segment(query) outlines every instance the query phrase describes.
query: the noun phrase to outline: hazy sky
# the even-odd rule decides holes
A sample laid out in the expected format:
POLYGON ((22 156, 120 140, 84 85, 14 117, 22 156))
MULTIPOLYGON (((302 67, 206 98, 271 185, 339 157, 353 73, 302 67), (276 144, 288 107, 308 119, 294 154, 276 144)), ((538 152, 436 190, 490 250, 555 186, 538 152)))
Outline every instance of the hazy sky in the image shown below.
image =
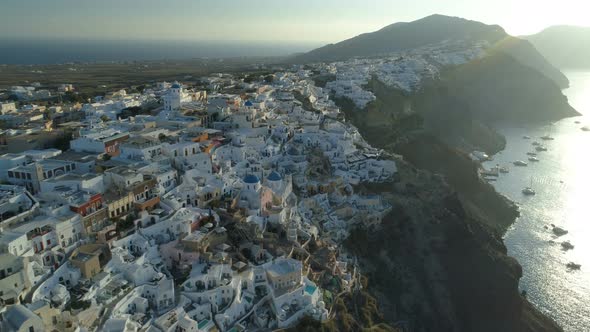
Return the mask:
POLYGON ((397 21, 410 21, 435 13, 464 17, 490 24, 501 24, 510 34, 517 35, 535 33, 548 26, 557 24, 590 25, 589 6, 584 0, 423 0, 192 0, 0 0, 0 37, 22 38, 41 37, 109 39, 149 39, 290 41, 335 42, 366 32, 370 32, 397 21))

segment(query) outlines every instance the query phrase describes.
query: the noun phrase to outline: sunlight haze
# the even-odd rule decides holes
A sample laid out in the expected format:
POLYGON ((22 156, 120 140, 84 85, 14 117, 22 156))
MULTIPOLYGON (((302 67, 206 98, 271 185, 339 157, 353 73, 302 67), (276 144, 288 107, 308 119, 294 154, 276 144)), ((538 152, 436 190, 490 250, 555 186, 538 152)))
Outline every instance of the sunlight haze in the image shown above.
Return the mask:
POLYGON ((336 42, 363 33, 376 30, 395 22, 415 20, 435 13, 466 18, 490 24, 499 24, 513 35, 533 34, 551 25, 563 24, 574 25, 587 25, 586 4, 579 0, 547 1, 522 0, 476 1, 459 0, 445 1, 427 0, 413 1, 385 0, 363 1, 358 0, 286 1, 256 0, 245 5, 244 1, 230 0, 224 1, 174 0, 170 1, 142 0, 117 1, 113 0, 95 1, 56 0, 50 1, 15 0, 3 0, 0 12, 0 38, 59 38, 183 40, 222 40, 336 42))

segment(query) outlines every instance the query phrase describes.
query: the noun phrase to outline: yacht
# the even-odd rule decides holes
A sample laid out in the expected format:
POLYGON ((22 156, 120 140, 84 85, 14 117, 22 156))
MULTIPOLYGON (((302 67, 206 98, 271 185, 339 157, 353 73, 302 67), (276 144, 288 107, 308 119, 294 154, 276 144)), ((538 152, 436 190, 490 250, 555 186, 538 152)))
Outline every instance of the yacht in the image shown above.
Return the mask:
POLYGON ((581 128, 581 130, 586 132, 590 131, 590 127, 589 126, 585 126, 581 128))
POLYGON ((548 150, 547 147, 540 145, 541 146, 537 146, 536 149, 536 150, 541 152, 542 151, 546 151, 548 150))
POLYGON ((531 137, 526 135, 522 137, 524 138, 522 139, 528 139, 526 140, 531 139, 531 137))
POLYGON ((533 162, 537 162, 541 161, 537 158, 533 156, 532 156, 528 158, 529 161, 533 162))
POLYGON ((504 173, 505 174, 509 173, 509 171, 508 167, 504 166, 505 167, 500 167, 499 170, 500 173, 504 173))
POLYGON ((519 160, 517 162, 516 160, 513 164, 516 166, 519 166, 524 167, 528 165, 526 162, 519 160))
POLYGON ((541 137, 541 139, 547 141, 554 140, 554 138, 553 137, 549 135, 544 135, 546 136, 541 137))
POLYGON ((530 156, 537 156, 537 153, 535 152, 527 152, 527 155, 530 156))
POLYGON ((529 196, 535 195, 536 193, 531 187, 527 187, 522 190, 522 192, 523 194, 529 196))
POLYGON ((535 141, 531 144, 534 146, 538 146, 541 144, 539 142, 535 141))

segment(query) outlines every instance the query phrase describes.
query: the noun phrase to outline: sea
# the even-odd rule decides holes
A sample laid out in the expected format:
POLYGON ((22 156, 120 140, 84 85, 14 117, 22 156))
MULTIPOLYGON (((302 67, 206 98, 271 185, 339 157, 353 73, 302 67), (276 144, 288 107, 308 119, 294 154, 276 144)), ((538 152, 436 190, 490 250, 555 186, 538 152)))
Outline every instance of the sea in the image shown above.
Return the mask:
POLYGON ((511 256, 516 258, 523 267, 523 275, 519 287, 536 307, 553 319, 568 332, 590 331, 590 133, 580 130, 585 126, 590 126, 590 71, 566 71, 571 87, 563 91, 572 106, 583 115, 549 124, 533 124, 526 126, 502 126, 498 130, 507 137, 507 148, 483 166, 490 168, 498 164, 509 168, 509 174, 502 174, 493 184, 498 192, 519 203, 521 215, 505 236, 505 243, 511 256), (549 151, 538 153, 539 162, 529 162, 527 152, 535 152, 534 141, 544 144, 549 151), (567 234, 560 236, 553 234, 552 225, 568 230, 567 234), (524 187, 532 187, 537 195, 527 196, 522 193, 524 187), (571 250, 563 250, 561 243, 568 241, 575 247, 571 250), (566 265, 571 262, 582 265, 580 270, 569 269, 566 265), (522 160, 529 164, 525 167, 514 166, 513 161, 522 160), (554 137, 553 141, 545 141, 540 138, 547 135, 554 137))
POLYGON ((13 39, 0 39, 0 64, 16 64, 25 65, 38 64, 42 65, 75 62, 98 62, 156 60, 180 60, 196 58, 224 58, 270 56, 284 56, 309 51, 320 46, 320 43, 293 42, 279 41, 275 42, 257 41, 250 42, 242 41, 165 41, 143 40, 70 40, 52 39, 37 40, 25 39, 21 40, 13 39))

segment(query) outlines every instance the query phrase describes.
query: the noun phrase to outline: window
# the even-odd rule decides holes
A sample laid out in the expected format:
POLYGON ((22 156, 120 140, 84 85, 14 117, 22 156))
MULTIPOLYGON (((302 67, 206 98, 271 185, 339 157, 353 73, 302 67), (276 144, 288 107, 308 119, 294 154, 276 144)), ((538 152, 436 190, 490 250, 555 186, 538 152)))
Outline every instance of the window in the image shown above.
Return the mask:
POLYGON ((72 170, 75 170, 76 169, 76 165, 74 164, 72 164, 71 167, 72 170))
POLYGON ((26 173, 26 178, 29 180, 31 180, 31 174, 30 173, 26 173))
POLYGON ((7 268, 7 273, 10 274, 12 273, 12 268, 7 268))
POLYGON ((20 173, 18 172, 16 172, 15 175, 16 178, 19 179, 21 178, 20 173))
POLYGON ((35 332, 34 327, 32 326, 30 327, 29 328, 29 332, 35 332))
POLYGON ((8 176, 12 178, 14 178, 14 173, 12 171, 8 171, 8 176))

